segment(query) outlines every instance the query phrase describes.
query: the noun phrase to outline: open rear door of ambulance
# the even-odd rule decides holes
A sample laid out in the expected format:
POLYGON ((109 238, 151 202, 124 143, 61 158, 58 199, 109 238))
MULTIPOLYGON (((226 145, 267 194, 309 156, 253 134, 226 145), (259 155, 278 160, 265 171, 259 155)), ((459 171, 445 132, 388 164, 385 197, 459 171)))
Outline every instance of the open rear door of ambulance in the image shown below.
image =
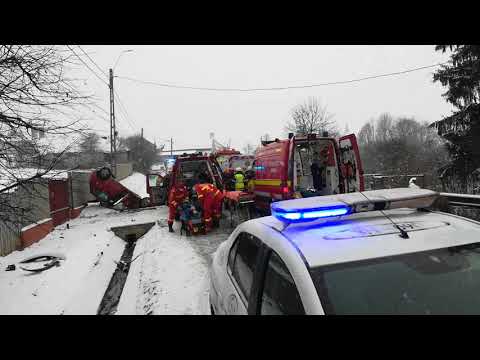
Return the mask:
POLYGON ((349 134, 338 139, 340 154, 340 168, 345 191, 346 193, 353 192, 364 191, 364 183, 363 170, 358 146, 355 134, 349 134))

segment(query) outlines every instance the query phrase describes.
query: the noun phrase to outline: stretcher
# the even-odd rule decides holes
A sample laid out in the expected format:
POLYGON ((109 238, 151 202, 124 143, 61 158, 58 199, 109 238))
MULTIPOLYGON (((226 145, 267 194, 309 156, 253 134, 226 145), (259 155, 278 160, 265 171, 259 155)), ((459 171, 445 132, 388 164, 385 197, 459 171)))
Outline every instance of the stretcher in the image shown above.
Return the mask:
POLYGON ((224 191, 224 206, 226 210, 230 213, 230 225, 232 228, 244 221, 250 220, 253 216, 254 205, 254 194, 242 191, 224 191))

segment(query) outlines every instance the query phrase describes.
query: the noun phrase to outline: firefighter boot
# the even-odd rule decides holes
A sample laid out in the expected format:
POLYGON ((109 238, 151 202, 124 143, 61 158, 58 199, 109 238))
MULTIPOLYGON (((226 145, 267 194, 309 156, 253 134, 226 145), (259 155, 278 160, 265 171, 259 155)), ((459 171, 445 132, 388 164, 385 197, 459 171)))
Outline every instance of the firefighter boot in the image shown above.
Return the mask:
POLYGON ((168 225, 169 229, 169 232, 173 233, 174 232, 173 227, 173 223, 169 223, 168 225))

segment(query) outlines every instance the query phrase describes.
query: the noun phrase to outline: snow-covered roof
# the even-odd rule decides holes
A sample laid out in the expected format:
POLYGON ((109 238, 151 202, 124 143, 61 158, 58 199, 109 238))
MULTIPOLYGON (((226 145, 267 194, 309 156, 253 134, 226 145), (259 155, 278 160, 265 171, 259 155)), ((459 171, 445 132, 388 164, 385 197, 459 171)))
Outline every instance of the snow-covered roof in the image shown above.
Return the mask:
MULTIPOLYGON (((50 134, 46 134, 38 139, 36 139, 37 144, 50 152, 55 153, 59 153, 63 151, 68 148, 68 152, 79 152, 80 148, 79 146, 84 138, 83 134, 75 134, 64 135, 50 134)), ((110 152, 110 141, 109 134, 105 132, 94 132, 101 137, 98 143, 98 147, 101 152, 110 152)))

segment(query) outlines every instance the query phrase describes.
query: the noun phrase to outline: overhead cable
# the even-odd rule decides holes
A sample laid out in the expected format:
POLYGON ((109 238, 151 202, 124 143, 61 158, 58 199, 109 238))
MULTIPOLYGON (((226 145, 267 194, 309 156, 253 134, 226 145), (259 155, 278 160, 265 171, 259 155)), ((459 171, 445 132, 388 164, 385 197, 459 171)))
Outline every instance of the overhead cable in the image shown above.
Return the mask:
POLYGON ((399 75, 430 68, 446 64, 446 62, 431 65, 408 69, 406 70, 383 74, 368 76, 350 80, 339 81, 293 86, 258 88, 222 88, 202 87, 198 87, 186 85, 179 85, 153 81, 143 80, 133 78, 124 76, 115 76, 118 78, 128 80, 134 82, 141 83, 163 87, 194 90, 224 92, 246 92, 269 91, 273 91, 293 89, 311 88, 324 86, 345 84, 358 82, 378 78, 399 75))
POLYGON ((77 46, 88 58, 100 71, 102 73, 107 77, 108 77, 107 73, 101 68, 100 67, 84 50, 78 45, 77 46))
POLYGON ((94 71, 79 55, 68 45, 67 46, 71 51, 86 67, 100 80, 105 84, 108 86, 110 85, 94 71))

